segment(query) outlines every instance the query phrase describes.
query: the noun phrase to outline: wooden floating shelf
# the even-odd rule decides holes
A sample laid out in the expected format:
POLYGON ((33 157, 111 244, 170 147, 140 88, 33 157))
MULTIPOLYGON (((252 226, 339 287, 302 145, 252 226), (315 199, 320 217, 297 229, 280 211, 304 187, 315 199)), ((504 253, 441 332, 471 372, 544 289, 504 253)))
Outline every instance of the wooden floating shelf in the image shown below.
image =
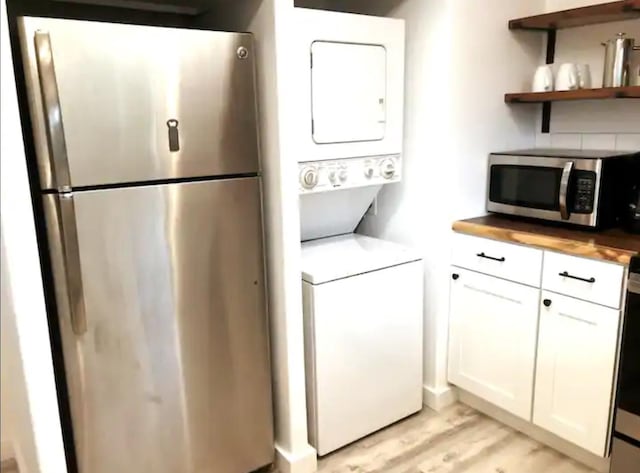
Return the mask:
POLYGON ((640 86, 630 86, 628 87, 600 88, 598 89, 583 89, 568 91, 538 92, 512 93, 505 95, 505 103, 540 103, 562 101, 589 100, 619 99, 634 98, 640 98, 640 86))
POLYGON ((518 29, 547 31, 603 23, 640 18, 640 0, 624 0, 555 12, 523 18, 511 20, 509 23, 509 29, 514 30, 518 29))

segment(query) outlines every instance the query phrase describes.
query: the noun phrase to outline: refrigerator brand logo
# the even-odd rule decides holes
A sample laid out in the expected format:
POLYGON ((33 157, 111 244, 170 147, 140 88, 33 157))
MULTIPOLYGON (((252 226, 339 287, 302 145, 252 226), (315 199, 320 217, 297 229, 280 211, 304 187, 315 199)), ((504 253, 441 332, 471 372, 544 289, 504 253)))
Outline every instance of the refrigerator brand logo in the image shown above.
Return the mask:
POLYGON ((168 132, 169 148, 171 152, 175 152, 180 150, 179 135, 178 124, 179 126, 179 121, 175 119, 169 119, 167 122, 168 132))
POLYGON ((246 47, 242 46, 237 49, 237 55, 239 59, 245 59, 248 57, 249 53, 246 47))

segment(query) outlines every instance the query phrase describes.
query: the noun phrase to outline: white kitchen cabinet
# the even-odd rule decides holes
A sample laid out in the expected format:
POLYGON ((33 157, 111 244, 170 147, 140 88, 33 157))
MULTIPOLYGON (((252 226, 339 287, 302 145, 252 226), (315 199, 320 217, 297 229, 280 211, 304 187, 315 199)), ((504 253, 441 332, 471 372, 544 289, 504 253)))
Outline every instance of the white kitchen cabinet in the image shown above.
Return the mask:
POLYGON ((617 352, 620 311, 543 290, 540 319, 533 423, 599 456, 606 455, 610 422, 613 386, 617 352))
POLYGON ((471 271, 453 267, 450 300, 449 381, 454 384, 526 420, 531 420, 539 297, 539 289, 530 287, 471 271))

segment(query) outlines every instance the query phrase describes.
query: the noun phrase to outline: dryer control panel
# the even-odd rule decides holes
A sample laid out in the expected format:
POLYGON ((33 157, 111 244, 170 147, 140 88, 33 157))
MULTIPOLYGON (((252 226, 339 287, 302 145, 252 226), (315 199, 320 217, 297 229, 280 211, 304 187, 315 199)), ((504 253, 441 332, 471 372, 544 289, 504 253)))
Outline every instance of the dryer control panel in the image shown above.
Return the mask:
POLYGON ((346 189, 385 184, 401 181, 401 155, 383 155, 381 156, 372 156, 335 160, 299 163, 299 190, 301 194, 317 193, 340 189, 346 189))

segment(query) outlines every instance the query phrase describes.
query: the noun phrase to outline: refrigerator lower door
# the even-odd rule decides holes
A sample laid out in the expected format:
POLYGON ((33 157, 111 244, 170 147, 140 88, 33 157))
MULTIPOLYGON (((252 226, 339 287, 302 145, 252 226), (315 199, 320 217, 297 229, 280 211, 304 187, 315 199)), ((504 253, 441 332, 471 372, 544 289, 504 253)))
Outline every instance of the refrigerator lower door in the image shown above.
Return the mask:
POLYGON ((245 473, 273 461, 272 408, 259 178, 238 179, 87 191, 73 194, 74 221, 70 223, 68 213, 61 212, 57 194, 44 196, 73 427, 80 473, 245 473), (76 294, 84 306, 84 332, 72 323, 67 286, 68 275, 80 270, 82 294, 76 294), (60 229, 73 227, 77 234, 77 248, 66 247, 60 229), (79 268, 68 267, 75 250, 79 256, 79 268))
POLYGON ((253 38, 251 34, 119 24, 50 18, 22 17, 19 22, 24 65, 41 182, 44 189, 52 189, 168 179, 255 173, 259 171, 253 38))

